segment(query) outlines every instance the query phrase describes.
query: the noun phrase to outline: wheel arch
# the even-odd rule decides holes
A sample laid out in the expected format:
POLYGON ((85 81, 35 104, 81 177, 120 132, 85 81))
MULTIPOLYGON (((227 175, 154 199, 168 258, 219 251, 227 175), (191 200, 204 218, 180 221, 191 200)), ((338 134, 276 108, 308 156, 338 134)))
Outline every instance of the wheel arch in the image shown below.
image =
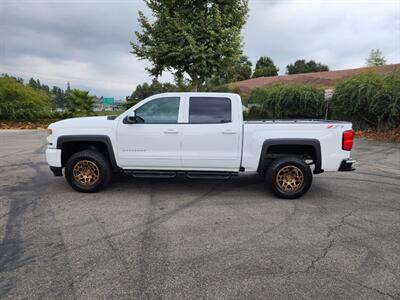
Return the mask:
MULTIPOLYGON (((264 141, 262 146, 258 168, 258 172, 266 170, 268 163, 268 157, 270 153, 270 150, 279 147, 290 150, 295 149, 299 149, 303 148, 304 150, 308 149, 308 152, 311 148, 313 152, 313 160, 315 167, 314 174, 318 174, 323 172, 322 168, 321 147, 319 140, 315 139, 301 138, 279 138, 277 139, 268 139, 264 141)), ((283 151, 282 154, 289 154, 290 152, 283 151)), ((274 154, 280 154, 275 152, 274 154)))
POLYGON ((73 154, 79 151, 90 149, 94 148, 100 150, 105 150, 106 157, 109 161, 111 166, 114 171, 118 171, 120 168, 118 167, 113 149, 111 139, 106 135, 63 135, 58 137, 57 142, 57 149, 61 149, 62 157, 62 167, 64 167, 68 158, 73 154), (68 151, 67 149, 73 149, 68 151))

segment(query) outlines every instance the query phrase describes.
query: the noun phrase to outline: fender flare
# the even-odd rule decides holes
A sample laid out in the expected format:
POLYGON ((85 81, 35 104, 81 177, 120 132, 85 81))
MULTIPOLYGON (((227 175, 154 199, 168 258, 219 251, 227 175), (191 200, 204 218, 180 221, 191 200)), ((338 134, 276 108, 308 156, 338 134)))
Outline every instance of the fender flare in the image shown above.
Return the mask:
POLYGON ((279 138, 277 139, 268 139, 264 141, 262 147, 260 155, 260 159, 258 169, 263 169, 265 166, 265 161, 266 157, 269 147, 277 145, 297 145, 312 146, 315 151, 316 156, 314 163, 315 165, 314 174, 319 174, 323 172, 322 168, 321 147, 319 140, 315 139, 301 138, 279 138))
POLYGON ((106 135, 63 135, 58 137, 57 142, 57 149, 62 149, 63 144, 67 142, 100 142, 106 145, 106 146, 108 153, 108 157, 110 161, 112 169, 115 171, 120 169, 117 164, 115 156, 112 145, 111 139, 106 135))

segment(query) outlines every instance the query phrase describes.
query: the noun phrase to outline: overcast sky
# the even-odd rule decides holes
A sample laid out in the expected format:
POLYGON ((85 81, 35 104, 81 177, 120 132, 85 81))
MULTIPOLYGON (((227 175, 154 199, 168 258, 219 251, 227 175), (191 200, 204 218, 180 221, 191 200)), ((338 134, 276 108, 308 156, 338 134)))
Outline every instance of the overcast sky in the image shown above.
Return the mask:
MULTIPOLYGON (((142 1, 134 0, 68 0, 39 1, 0 0, 0 73, 7 73, 28 79, 34 77, 49 85, 57 85, 65 89, 68 79, 72 87, 88 89, 92 94, 122 98, 130 94, 137 84, 152 81, 144 69, 147 65, 147 61, 140 61, 130 53, 129 41, 134 40, 134 31, 139 29, 137 21, 138 10, 143 10, 146 15, 150 14, 142 1)), ((254 65, 259 56, 269 55, 280 68, 280 74, 284 74, 286 65, 300 58, 314 59, 328 65, 333 70, 360 67, 365 65, 365 60, 371 49, 380 48, 389 63, 400 63, 400 0, 377 0, 373 1, 337 0, 328 1, 250 0, 250 11, 248 21, 242 33, 244 45, 244 54, 249 56, 254 65)), ((171 75, 165 74, 161 81, 172 80, 171 75)))

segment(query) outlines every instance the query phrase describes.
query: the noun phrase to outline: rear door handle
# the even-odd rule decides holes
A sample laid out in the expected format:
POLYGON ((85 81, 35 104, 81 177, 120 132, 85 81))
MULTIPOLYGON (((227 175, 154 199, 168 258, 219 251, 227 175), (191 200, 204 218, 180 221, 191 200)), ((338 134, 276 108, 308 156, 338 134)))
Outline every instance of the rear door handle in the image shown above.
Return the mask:
POLYGON ((163 132, 166 134, 175 134, 179 133, 177 130, 173 129, 168 129, 163 132))
POLYGON ((223 131, 222 130, 222 134, 235 134, 238 132, 228 129, 223 131))

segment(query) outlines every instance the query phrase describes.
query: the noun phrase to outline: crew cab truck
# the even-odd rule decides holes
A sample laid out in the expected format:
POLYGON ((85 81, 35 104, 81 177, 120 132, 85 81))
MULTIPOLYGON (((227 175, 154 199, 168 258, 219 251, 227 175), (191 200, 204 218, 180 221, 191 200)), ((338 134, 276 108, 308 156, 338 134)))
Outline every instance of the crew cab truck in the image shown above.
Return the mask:
POLYGON ((51 169, 56 176, 62 176, 62 168, 67 181, 78 192, 96 192, 107 186, 114 172, 128 173, 136 177, 171 177, 182 175, 192 178, 229 178, 244 172, 256 172, 265 177, 268 185, 278 197, 292 199, 297 198, 307 192, 311 185, 313 174, 319 174, 325 171, 352 171, 354 162, 350 156, 354 135, 351 123, 337 121, 315 120, 283 120, 243 121, 242 104, 240 95, 228 93, 165 93, 152 96, 142 101, 118 116, 104 116, 67 119, 50 124, 48 131, 46 157, 51 169))

